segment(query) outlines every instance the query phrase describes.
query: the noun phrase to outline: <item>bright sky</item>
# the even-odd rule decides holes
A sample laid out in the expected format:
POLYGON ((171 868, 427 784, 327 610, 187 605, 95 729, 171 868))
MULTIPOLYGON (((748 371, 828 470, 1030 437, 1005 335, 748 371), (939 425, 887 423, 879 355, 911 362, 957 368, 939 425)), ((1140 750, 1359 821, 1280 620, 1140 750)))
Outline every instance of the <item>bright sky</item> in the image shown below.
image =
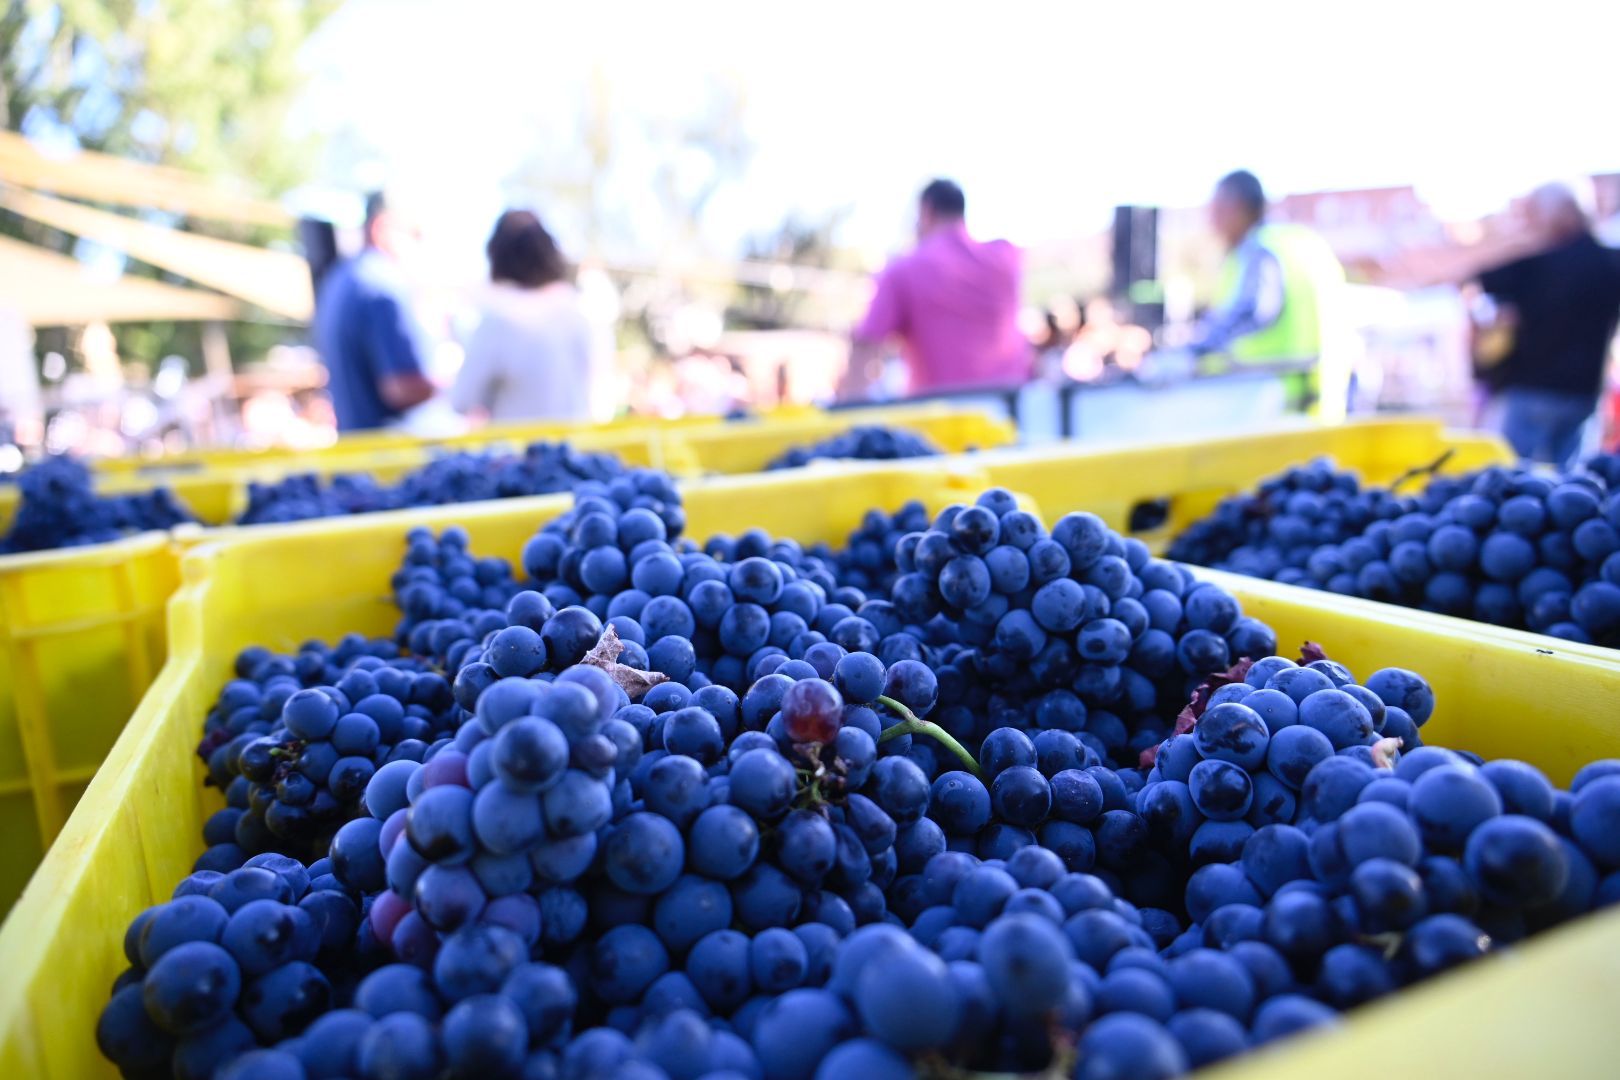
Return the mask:
MULTIPOLYGON (((1620 168, 1616 121, 1620 5, 1589 0, 1539 0, 1533 5, 1366 0, 1355 4, 1014 2, 624 3, 350 0, 305 52, 314 79, 298 122, 321 130, 358 132, 372 149, 330 168, 331 180, 366 187, 380 176, 410 181, 438 233, 473 261, 504 198, 500 182, 547 137, 556 145, 579 117, 591 70, 606 71, 616 124, 691 112, 717 77, 737 80, 746 90, 746 124, 758 150, 743 181, 717 196, 704 220, 705 238, 717 253, 734 254, 741 235, 771 229, 787 211, 854 207, 839 239, 878 257, 904 243, 914 192, 930 175, 951 175, 965 186, 974 231, 1034 243, 1097 232, 1115 203, 1199 204, 1220 172, 1248 166, 1275 192, 1414 183, 1447 215, 1483 214, 1545 178, 1620 168)), ((612 194, 650 241, 659 227, 633 154, 612 194)))

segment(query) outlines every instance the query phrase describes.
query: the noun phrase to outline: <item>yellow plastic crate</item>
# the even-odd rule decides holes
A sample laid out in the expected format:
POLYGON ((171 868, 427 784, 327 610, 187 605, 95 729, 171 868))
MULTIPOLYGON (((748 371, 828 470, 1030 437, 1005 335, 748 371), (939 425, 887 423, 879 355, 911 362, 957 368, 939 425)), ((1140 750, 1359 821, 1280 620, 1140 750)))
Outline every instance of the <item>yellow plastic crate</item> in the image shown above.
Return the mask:
MULTIPOLYGON (((165 605, 180 583, 179 559, 184 550, 211 537, 216 530, 189 525, 102 545, 0 557, 0 914, 9 909, 164 662, 166 641, 165 605)), ((169 482, 205 522, 229 521, 247 506, 246 471, 227 476, 216 472, 174 478, 169 482)), ((582 449, 608 448, 632 465, 664 465, 661 444, 642 433, 608 432, 575 439, 582 449)), ((431 452, 420 448, 371 457, 367 471, 390 482, 426 461, 431 452)), ((151 482, 134 473, 106 478, 103 490, 139 490, 151 482)))
MULTIPOLYGON (((359 452, 312 451, 295 454, 276 454, 232 464, 217 464, 174 472, 158 472, 130 469, 102 472, 96 479, 96 491, 109 495, 148 491, 159 485, 167 485, 204 525, 226 525, 246 509, 250 482, 275 482, 293 474, 310 473, 325 477, 346 473, 365 473, 384 483, 393 483, 449 450, 478 450, 503 446, 519 449, 533 441, 566 439, 576 450, 612 453, 628 465, 657 467, 682 475, 696 469, 689 453, 679 441, 667 440, 651 429, 619 429, 607 427, 550 433, 527 428, 484 428, 478 439, 455 443, 412 440, 359 452)), ((15 485, 0 485, 0 532, 7 528, 15 514, 20 494, 15 485)))
MULTIPOLYGON (((1495 436, 1446 429, 1439 420, 1425 418, 1359 420, 1326 427, 1299 423, 1215 439, 1199 438, 1153 443, 1069 443, 981 454, 977 461, 997 483, 1033 495, 1052 515, 1083 508, 1101 516, 1110 526, 1160 549, 1185 528, 1210 513, 1223 498, 1246 491, 1288 467, 1325 455, 1369 484, 1386 485, 1414 467, 1427 465, 1450 453, 1441 471, 1453 474, 1516 461, 1510 449, 1495 436), (1149 529, 1131 530, 1133 515, 1150 508, 1162 512, 1162 522, 1149 529)), ((1421 490, 1421 478, 1401 490, 1421 490)))
MULTIPOLYGON (((99 492, 113 494, 146 491, 160 484, 169 486, 205 525, 225 525, 246 508, 249 481, 272 482, 296 473, 366 473, 389 483, 447 451, 485 449, 500 446, 519 448, 532 442, 566 440, 577 449, 615 453, 628 464, 659 467, 677 475, 758 472, 773 458, 791 447, 813 443, 862 423, 904 427, 926 436, 948 453, 1011 444, 1017 435, 1010 423, 970 409, 930 403, 919 405, 851 409, 830 413, 807 407, 786 407, 736 421, 700 416, 675 419, 629 418, 604 424, 528 423, 493 425, 451 436, 426 439, 387 432, 366 432, 344 437, 331 447, 308 450, 201 450, 155 459, 99 459, 92 462, 99 492)), ((8 527, 17 510, 18 492, 14 485, 0 485, 0 532, 8 527)))
MULTIPOLYGON (((1329 427, 1290 427, 1215 440, 1195 439, 1159 444, 1071 444, 979 455, 975 462, 994 483, 1030 494, 1052 517, 1078 508, 1093 511, 1122 534, 1135 536, 1160 553, 1183 529, 1210 513, 1223 498, 1245 491, 1288 466, 1326 455, 1372 484, 1388 484, 1414 467, 1445 458, 1441 473, 1459 473, 1517 461, 1509 447, 1495 436, 1445 429, 1438 420, 1420 419, 1362 420, 1329 427), (1131 528, 1142 507, 1152 507, 1160 521, 1149 528, 1131 528)), ((1620 663, 1620 651, 1402 606, 1339 597, 1298 587, 1259 581, 1254 588, 1269 585, 1303 605, 1327 611, 1360 604, 1379 619, 1427 626, 1434 632, 1456 638, 1496 641, 1515 649, 1548 649, 1620 663)), ((1418 477, 1407 490, 1420 490, 1424 481, 1418 477)))
MULTIPOLYGON (((0 913, 8 910, 162 664, 166 637, 162 607, 179 583, 179 552, 216 535, 231 536, 241 531, 184 526, 168 537, 158 534, 87 548, 0 557, 0 635, 5 647, 0 657, 0 913)), ((360 469, 388 483, 429 461, 439 448, 396 438, 397 446, 338 457, 266 459, 242 468, 214 466, 164 479, 207 526, 226 523, 245 510, 250 480, 273 480, 299 470, 325 474, 360 469)), ((698 466, 684 442, 661 435, 654 424, 595 427, 522 425, 485 429, 480 435, 506 438, 514 447, 551 434, 566 434, 577 449, 611 452, 627 463, 691 475, 698 466)), ((939 432, 976 430, 976 417, 928 407, 920 410, 851 411, 829 426, 815 411, 790 411, 778 421, 793 432, 813 431, 817 438, 852 422, 877 422, 902 412, 939 432)), ((796 535, 808 535, 813 523, 803 512, 816 506, 790 498, 773 503, 775 519, 792 523, 796 535)), ((150 488, 154 478, 133 469, 101 477, 97 485, 108 494, 150 488)), ((499 519, 506 511, 489 504, 446 511, 450 515, 499 519)), ((16 488, 0 486, 0 529, 15 510, 16 488)), ((342 530, 342 522, 312 522, 315 531, 342 530)), ((721 446, 723 431, 709 433, 705 446, 721 446)), ((664 427, 727 428, 705 422, 664 427)), ((738 431, 745 442, 756 439, 746 425, 738 431)))
MULTIPOLYGON (((664 432, 665 445, 681 445, 695 469, 704 473, 737 474, 763 471, 772 460, 791 448, 808 446, 860 425, 881 425, 909 430, 924 436, 948 454, 1010 445, 1017 439, 1016 429, 1010 422, 973 409, 963 409, 937 403, 853 409, 796 418, 770 416, 689 426, 664 432)), ((909 459, 923 464, 938 459, 909 459)), ((884 461, 873 466, 899 464, 884 461)))
MULTIPOLYGON (((166 898, 201 849, 200 826, 220 797, 201 785, 202 767, 193 751, 203 720, 239 649, 251 643, 285 649, 310 636, 332 637, 350 629, 384 634, 395 620, 387 589, 408 526, 463 524, 479 552, 515 558, 534 529, 567 506, 568 496, 551 496, 261 529, 222 531, 187 555, 170 614, 171 656, 0 934, 0 1075, 65 1080, 114 1075, 95 1049, 91 1033, 111 982, 124 965, 120 941, 127 923, 143 907, 166 898)), ((1232 1066, 1225 1075, 1361 1077, 1372 1060, 1381 1074, 1430 1080, 1434 1075, 1608 1077, 1620 1042, 1608 1005, 1620 988, 1620 967, 1606 961, 1620 949, 1620 915, 1611 913, 1554 932, 1511 952, 1354 1015, 1339 1034, 1308 1038, 1232 1066)), ((1431 624, 1390 621, 1379 604, 1326 604, 1316 595, 1270 583, 1210 573, 1278 631, 1285 648, 1308 636, 1362 674, 1391 663, 1419 668, 1434 682, 1440 705, 1426 732, 1452 745, 1534 761, 1562 783, 1585 758, 1620 753, 1613 703, 1620 694, 1620 665, 1580 653, 1453 636, 1431 624)), ((931 469, 846 466, 696 482, 685 489, 692 537, 756 526, 807 542, 841 540, 869 507, 893 508, 916 497, 933 507, 972 496, 989 482, 976 463, 937 463, 931 469)), ((1061 510, 1037 505, 1049 519, 1061 510)))
POLYGON ((0 558, 0 854, 0 912, 12 905, 165 659, 165 603, 178 585, 178 560, 165 533, 150 533, 108 545, 0 558))
MULTIPOLYGON (((73 679, 45 680, 25 666, 15 678, 0 678, 0 752, 14 724, 8 717, 27 712, 31 742, 14 761, 15 803, 26 808, 29 794, 42 809, 17 835, 35 838, 7 846, 0 867, 0 912, 17 893, 102 753, 110 745, 161 662, 164 633, 160 606, 178 582, 178 551, 221 533, 188 526, 174 531, 174 551, 154 539, 135 544, 136 559, 125 545, 0 558, 0 578, 11 597, 28 597, 35 607, 6 620, 16 641, 33 632, 39 598, 90 596, 104 598, 53 626, 47 646, 69 659, 61 671, 125 669, 123 679, 99 679, 86 691, 73 679), (55 758, 35 756, 28 746, 47 746, 60 729, 79 753, 67 788, 49 782, 55 758), (134 595, 155 650, 120 652, 128 618, 124 595, 134 595), (106 588, 108 565, 122 565, 140 589, 124 594, 106 588)), ((1294 428, 1230 439, 1150 446, 1071 445, 861 466, 819 462, 809 469, 785 471, 749 488, 771 527, 785 535, 840 540, 843 534, 819 536, 823 519, 820 496, 803 499, 805 475, 823 475, 827 469, 935 474, 963 473, 1029 493, 1053 516, 1077 507, 1093 508, 1118 529, 1127 526, 1132 507, 1145 500, 1168 498, 1170 525, 1142 536, 1155 544, 1221 498, 1288 464, 1326 452, 1375 481, 1390 479, 1414 463, 1432 460, 1448 447, 1458 450, 1450 466, 1463 469, 1505 458, 1506 450, 1492 440, 1446 432, 1433 421, 1401 420, 1353 424, 1338 428, 1294 428), (765 492, 793 493, 781 499, 765 492)), ((902 406, 796 418, 764 433, 755 424, 693 425, 705 454, 746 445, 755 456, 773 454, 770 443, 829 434, 826 424, 907 423, 922 425, 944 444, 962 446, 1002 426, 980 415, 937 406, 902 406)), ((248 477, 274 478, 288 471, 283 465, 175 476, 170 482, 206 522, 226 522, 245 508, 248 477)), ((683 439, 603 428, 574 437, 581 449, 609 449, 630 463, 694 472, 697 455, 683 439)), ((1389 619, 1432 623, 1447 634, 1503 635, 1520 644, 1545 638, 1401 609, 1385 609, 1389 619)), ((426 461, 433 451, 420 447, 368 455, 365 467, 381 480, 392 481, 426 461)), ((102 481, 109 490, 137 489, 146 479, 131 473, 102 481)), ((693 520, 694 535, 726 529, 730 516, 693 520)), ((299 464, 320 471, 341 470, 342 464, 325 459, 299 464)), ((1600 655, 1613 655, 1590 646, 1563 646, 1600 655)), ((1331 606, 1332 600, 1313 595, 1307 603, 1331 606)), ((725 461, 738 465, 746 459, 734 453, 725 461)), ((317 522, 312 528, 339 527, 337 522, 317 522)))
MULTIPOLYGON (((1374 481, 1387 481, 1417 462, 1431 461, 1448 448, 1456 450, 1450 468, 1468 468, 1508 458, 1506 449, 1493 440, 1445 431, 1435 421, 1405 419, 1357 423, 1335 428, 1295 427, 1220 440, 1196 440, 1151 446, 1078 444, 859 466, 818 462, 810 469, 774 473, 771 484, 751 491, 804 492, 799 474, 839 469, 944 473, 964 471, 1033 495, 1052 516, 1079 507, 1094 509, 1117 528, 1126 529, 1134 507, 1146 501, 1166 499, 1169 523, 1141 537, 1157 545, 1226 496, 1291 463, 1326 453, 1374 481)), ((45 684, 26 671, 18 679, 0 679, 0 740, 16 704, 28 700, 35 745, 58 729, 87 735, 74 743, 98 754, 109 747, 161 660, 163 599, 179 580, 174 554, 155 541, 144 542, 140 559, 126 560, 123 546, 0 558, 0 572, 13 596, 94 595, 113 599, 51 632, 52 647, 84 664, 126 665, 130 676, 83 693, 71 679, 45 684), (125 562, 143 585, 139 594, 156 654, 134 651, 119 660, 124 608, 104 584, 109 560, 125 562)), ((575 446, 612 451, 631 464, 656 465, 690 476, 703 458, 713 467, 740 467, 856 423, 907 424, 954 448, 1008 435, 1005 425, 977 413, 932 404, 779 416, 769 423, 690 424, 684 432, 604 427, 574 433, 575 446)), ((176 476, 169 481, 205 522, 227 522, 246 507, 248 479, 276 479, 291 469, 286 463, 176 476)), ((819 498, 799 503, 797 495, 770 503, 766 519, 784 535, 809 536, 821 521, 819 498)), ((364 468, 382 481, 393 481, 428 460, 434 450, 419 445, 365 455, 364 468)), ((37 840, 14 846, 0 871, 0 911, 13 898, 42 850, 37 840)), ((1545 638, 1394 608, 1387 617, 1407 622, 1437 621, 1447 634, 1504 635, 1519 643, 1545 638)), ((72 801, 70 797, 50 803, 37 835, 48 842, 72 801)), ((149 478, 131 472, 102 480, 108 491, 139 489, 149 478)), ((214 531, 190 527, 174 530, 176 550, 206 540, 214 531)), ((334 458, 296 463, 317 472, 341 471, 347 466, 334 458)), ((95 756, 82 756, 76 782, 82 785, 94 770, 95 756)), ((508 428, 519 446, 537 431, 530 426, 508 428)), ((26 634, 33 621, 24 617, 7 620, 26 634)), ((701 519, 693 521, 695 536, 710 531, 701 519)), ((1321 606, 1332 603, 1319 595, 1308 602, 1321 606)), ((1569 648, 1605 655, 1589 645, 1569 648)), ((31 780, 29 790, 51 788, 31 780)))
MULTIPOLYGON (((463 432, 437 436, 410 435, 388 430, 363 431, 344 435, 329 446, 305 449, 276 446, 257 449, 202 448, 154 457, 95 458, 90 461, 91 468, 103 475, 143 474, 152 482, 163 477, 223 469, 253 468, 295 462, 307 470, 316 462, 331 463, 325 471, 351 471, 364 468, 368 455, 437 448, 468 449, 503 443, 522 444, 535 441, 573 440, 578 437, 652 432, 717 422, 719 418, 709 415, 694 415, 675 418, 629 415, 604 422, 526 421, 491 424, 463 432)), ((759 414, 776 418, 793 419, 822 415, 821 411, 809 406, 786 406, 759 414)))

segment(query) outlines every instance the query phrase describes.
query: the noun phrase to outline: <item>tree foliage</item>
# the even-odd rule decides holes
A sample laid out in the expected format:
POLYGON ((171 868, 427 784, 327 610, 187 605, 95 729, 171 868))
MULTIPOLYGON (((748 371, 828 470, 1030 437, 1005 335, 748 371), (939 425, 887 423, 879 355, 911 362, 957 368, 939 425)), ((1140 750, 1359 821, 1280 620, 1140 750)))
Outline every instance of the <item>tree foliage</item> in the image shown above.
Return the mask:
MULTIPOLYGON (((302 80, 296 53, 312 31, 339 5, 333 0, 0 0, 0 127, 150 163, 178 166, 264 196, 276 196, 299 184, 308 174, 311 153, 285 134, 285 118, 302 80)), ((196 328, 167 324, 119 327, 120 346, 127 358, 152 362, 171 351, 198 358, 196 328)), ((72 237, 0 215, 0 230, 65 252, 73 248, 72 237)), ((187 221, 187 229, 254 243, 278 239, 274 231, 208 221, 187 221)), ((286 335, 279 328, 239 326, 232 329, 233 351, 254 353, 286 335)), ((132 264, 129 273, 167 279, 158 270, 132 264)))
POLYGON ((238 179, 264 194, 275 195, 298 183, 305 171, 301 155, 289 152, 283 120, 301 79, 295 54, 309 34, 337 5, 337 0, 64 0, 5 0, 0 19, 0 125, 35 134, 70 133, 80 145, 136 159, 180 166, 208 175, 238 179))

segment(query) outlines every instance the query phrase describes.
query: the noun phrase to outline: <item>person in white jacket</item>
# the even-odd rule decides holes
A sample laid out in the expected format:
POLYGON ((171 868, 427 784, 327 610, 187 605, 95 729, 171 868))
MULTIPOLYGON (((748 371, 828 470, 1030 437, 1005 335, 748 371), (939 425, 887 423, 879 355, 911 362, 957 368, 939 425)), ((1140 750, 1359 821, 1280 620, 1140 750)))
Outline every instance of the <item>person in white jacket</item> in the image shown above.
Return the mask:
POLYGON ((500 217, 486 247, 492 284, 482 318, 467 344, 464 362, 450 393, 451 403, 460 413, 481 415, 493 422, 550 420, 587 422, 592 419, 592 391, 596 381, 596 334, 560 249, 536 215, 526 210, 509 210, 500 217))

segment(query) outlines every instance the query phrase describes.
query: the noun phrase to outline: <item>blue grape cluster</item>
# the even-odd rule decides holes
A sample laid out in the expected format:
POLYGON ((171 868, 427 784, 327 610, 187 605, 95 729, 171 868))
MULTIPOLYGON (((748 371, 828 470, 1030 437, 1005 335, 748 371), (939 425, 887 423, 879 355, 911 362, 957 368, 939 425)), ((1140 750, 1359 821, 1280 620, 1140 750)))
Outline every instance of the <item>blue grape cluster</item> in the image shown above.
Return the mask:
POLYGON ((1194 866, 1232 860, 1256 829, 1305 817, 1316 822, 1320 789, 1311 779, 1315 766, 1331 758, 1337 761, 1323 776, 1355 770, 1385 768, 1395 756, 1423 746, 1418 730, 1431 716, 1435 701, 1425 682, 1412 672, 1393 668, 1377 672, 1362 687, 1343 666, 1321 657, 1300 663, 1276 656, 1241 662, 1206 697, 1196 699, 1173 734, 1144 757, 1152 761, 1135 809, 1161 847, 1194 866))
POLYGON ((458 526, 446 529, 437 537, 428 529, 417 527, 406 533, 406 556, 390 581, 394 600, 401 614, 394 635, 414 655, 427 657, 456 671, 461 654, 482 638, 509 625, 507 606, 521 589, 510 563, 503 559, 472 556, 467 532, 458 526))
POLYGON ((1069 513, 1054 523, 1050 535, 1036 516, 1020 509, 1005 489, 991 489, 970 506, 946 507, 927 530, 900 539, 889 603, 902 626, 920 626, 920 656, 935 669, 946 703, 935 719, 971 748, 999 727, 1071 731, 1101 759, 1134 766, 1136 754, 1159 741, 1193 687, 1242 656, 1264 656, 1276 650, 1275 634, 1242 612, 1237 600, 1219 587, 1200 583, 1183 567, 1150 557, 1145 544, 1118 536, 1090 513, 1069 513))
POLYGON ((931 519, 923 503, 915 500, 908 502, 892 515, 879 510, 870 510, 864 515, 861 525, 848 536, 845 547, 837 553, 819 548, 812 549, 812 553, 835 562, 839 581, 863 591, 887 596, 891 593, 894 580, 898 576, 897 553, 900 543, 907 534, 925 532, 931 526, 931 519))
POLYGON ((901 460, 940 455, 944 452, 923 435, 908 429, 877 425, 858 425, 811 445, 791 447, 766 464, 767 471, 801 467, 816 459, 901 460))
MULTIPOLYGON (((519 453, 500 451, 447 453, 405 476, 395 485, 384 484, 364 473, 340 474, 325 478, 312 474, 295 474, 274 482, 249 482, 247 506, 234 523, 244 525, 291 522, 416 507, 555 493, 613 480, 628 471, 613 454, 577 451, 565 443, 534 442, 519 453)), ((50 457, 20 473, 16 481, 21 494, 17 516, 0 543, 0 555, 108 542, 133 532, 167 529, 196 519, 168 487, 124 495, 95 494, 90 471, 83 463, 65 455, 50 457)))
POLYGON ((16 480, 20 495, 17 512, 8 531, 0 540, 0 554, 19 553, 108 542, 136 532, 167 529, 194 519, 169 488, 160 486, 148 492, 120 495, 98 495, 93 489, 91 473, 83 463, 66 455, 51 456, 22 472, 16 480))
POLYGON ((1361 534, 1372 522, 1389 520, 1418 508, 1415 498, 1376 488, 1363 488, 1355 473, 1336 469, 1328 458, 1319 458, 1262 481, 1253 493, 1242 493, 1223 499, 1209 515, 1187 527, 1170 545, 1166 555, 1176 561, 1225 569, 1256 577, 1275 578, 1289 569, 1302 569, 1311 553, 1322 545, 1337 544, 1361 534))
MULTIPOLYGON (((1092 514, 1066 514, 1050 534, 1003 489, 988 490, 971 506, 951 505, 923 529, 925 514, 913 504, 892 517, 872 513, 852 538, 851 550, 877 548, 895 565, 871 595, 842 578, 852 559, 751 531, 736 538, 715 537, 697 552, 661 514, 681 525, 678 496, 657 473, 634 473, 606 489, 582 491, 571 511, 545 526, 526 546, 522 561, 529 578, 507 619, 528 622, 507 637, 525 640, 537 632, 552 672, 578 661, 606 625, 612 625, 636 663, 695 688, 712 682, 741 693, 756 683, 770 657, 803 661, 817 644, 873 654, 886 665, 912 660, 933 671, 950 699, 935 719, 972 752, 996 726, 1069 730, 1101 760, 1134 766, 1137 754, 1161 740, 1192 687, 1240 657, 1273 653, 1276 637, 1219 587, 1199 584, 1186 569, 1150 557, 1145 545, 1113 534, 1092 514)), ((409 630, 454 646, 457 684, 479 689, 495 675, 463 618, 409 630)), ((427 583, 423 593, 399 591, 407 613, 432 609, 425 596, 442 596, 427 583)))
POLYGON ((313 474, 297 474, 272 483, 249 483, 248 504, 237 524, 281 523, 386 510, 564 492, 585 481, 605 481, 625 471, 623 465, 612 454, 577 451, 565 443, 534 442, 518 454, 500 451, 447 453, 403 477, 396 485, 383 484, 366 474, 339 474, 325 480, 313 474))
POLYGON ((1620 464, 1614 456, 1601 456, 1564 475, 1494 466, 1466 476, 1435 478, 1420 496, 1398 496, 1377 489, 1358 491, 1354 478, 1316 462, 1264 483, 1257 494, 1225 500, 1210 517, 1192 526, 1170 547, 1171 558, 1278 581, 1530 630, 1573 641, 1620 647, 1620 487, 1620 464))
POLYGON ((427 750, 460 719, 448 680, 415 658, 400 657, 394 644, 351 635, 332 648, 310 641, 293 657, 276 656, 263 649, 246 650, 236 661, 237 678, 227 683, 205 722, 198 752, 207 764, 209 783, 225 792, 226 805, 205 824, 204 837, 209 846, 197 867, 225 872, 264 852, 308 858, 325 851, 335 830, 357 814, 365 791, 376 770, 392 760, 422 760, 427 750))
POLYGON ((306 865, 281 854, 265 853, 230 871, 196 870, 177 886, 170 901, 144 911, 127 929, 123 949, 131 966, 117 981, 96 1029, 97 1046, 126 1076, 206 1080, 219 1076, 278 1077, 284 1073, 260 1071, 266 1052, 257 1048, 282 1044, 301 1032, 311 1047, 310 1068, 290 1075, 336 1076, 345 1069, 321 1071, 321 1061, 341 1061, 322 1035, 339 1027, 335 1001, 350 993, 365 964, 377 964, 375 944, 364 942, 363 902, 334 876, 329 858, 306 865))
POLYGON ((1531 766, 1423 746, 1418 733, 1437 706, 1419 674, 1387 668, 1361 684, 1314 648, 1295 662, 1225 594, 1076 514, 1045 528, 998 490, 930 520, 916 508, 869 516, 850 544, 872 541, 886 570, 850 583, 854 558, 750 533, 694 546, 668 478, 635 473, 581 486, 572 511, 535 534, 516 575, 470 555, 464 532, 411 533, 395 588, 403 619, 392 642, 351 638, 289 658, 249 649, 205 725, 205 755, 228 803, 205 827, 210 846, 172 901, 139 916, 97 1042, 126 1075, 247 1080, 503 1078, 677 1080, 908 1078, 938 1067, 1105 1078, 1173 1076, 1336 1020, 1346 1010, 1620 898, 1620 761, 1590 764, 1561 792, 1531 766), (331 744, 374 723, 379 743, 361 793, 329 771, 326 791, 339 810, 317 836, 240 825, 275 789, 251 778, 262 748, 331 744))

